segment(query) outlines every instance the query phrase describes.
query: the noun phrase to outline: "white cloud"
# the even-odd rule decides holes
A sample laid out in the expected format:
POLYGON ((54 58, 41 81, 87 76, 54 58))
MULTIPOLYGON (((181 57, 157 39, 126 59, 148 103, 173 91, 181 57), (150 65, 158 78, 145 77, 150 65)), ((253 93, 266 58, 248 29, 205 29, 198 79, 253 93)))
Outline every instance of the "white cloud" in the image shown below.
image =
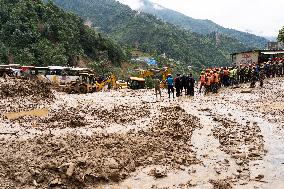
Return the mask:
POLYGON ((140 0, 117 0, 120 2, 124 4, 126 4, 130 6, 131 8, 135 10, 139 8, 140 6, 141 8, 142 3, 141 5, 140 0))
MULTIPOLYGON (((277 36, 279 31, 284 25, 284 15, 283 13, 284 1, 282 0, 218 0, 149 0, 170 9, 176 10, 194 18, 207 19, 211 20, 225 27, 237 29, 243 31, 249 31, 255 34, 265 36, 277 36)), ((133 8, 136 9, 141 5, 138 0, 119 0, 119 1, 129 5, 133 8)))

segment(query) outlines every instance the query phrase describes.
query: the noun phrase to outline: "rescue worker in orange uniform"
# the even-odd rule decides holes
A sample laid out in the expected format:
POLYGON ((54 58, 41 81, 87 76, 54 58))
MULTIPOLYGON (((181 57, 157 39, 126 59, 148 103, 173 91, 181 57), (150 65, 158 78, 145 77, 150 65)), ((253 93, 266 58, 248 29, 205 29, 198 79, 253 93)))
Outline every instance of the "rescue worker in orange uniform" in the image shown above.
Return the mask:
POLYGON ((209 73, 209 69, 206 73, 205 78, 205 95, 208 94, 211 90, 211 74, 209 73))
POLYGON ((201 93, 202 87, 206 87, 205 86, 206 81, 205 80, 206 76, 204 71, 202 71, 200 75, 200 84, 199 93, 201 93))
POLYGON ((210 84, 211 86, 210 87, 212 93, 214 86, 214 72, 212 69, 210 72, 210 79, 211 79, 210 84))
POLYGON ((212 79, 213 78, 214 79, 212 87, 212 91, 213 93, 217 93, 219 88, 219 75, 217 71, 214 71, 212 79))

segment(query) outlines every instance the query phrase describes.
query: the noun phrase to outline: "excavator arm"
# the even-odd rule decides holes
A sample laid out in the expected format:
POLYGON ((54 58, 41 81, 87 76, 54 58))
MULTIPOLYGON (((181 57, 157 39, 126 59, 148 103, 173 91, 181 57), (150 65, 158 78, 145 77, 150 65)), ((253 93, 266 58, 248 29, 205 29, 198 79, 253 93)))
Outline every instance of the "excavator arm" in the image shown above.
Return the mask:
POLYGON ((107 84, 111 83, 114 88, 116 88, 116 77, 113 73, 112 75, 108 77, 108 78, 101 83, 96 82, 96 91, 99 91, 103 89, 107 84))
POLYGON ((146 71, 141 71, 140 76, 139 74, 139 78, 144 78, 154 76, 155 74, 153 71, 149 70, 144 70, 146 71))
POLYGON ((165 67, 163 71, 162 69, 160 73, 162 74, 162 81, 160 87, 162 88, 166 88, 167 82, 166 82, 168 75, 172 73, 172 72, 171 68, 167 67, 166 68, 165 67))
POLYGON ((162 75, 162 77, 161 88, 165 88, 166 86, 166 81, 169 73, 170 75, 172 72, 171 68, 167 67, 164 68, 159 70, 144 70, 140 71, 140 75, 137 77, 141 78, 152 77, 158 74, 162 75))

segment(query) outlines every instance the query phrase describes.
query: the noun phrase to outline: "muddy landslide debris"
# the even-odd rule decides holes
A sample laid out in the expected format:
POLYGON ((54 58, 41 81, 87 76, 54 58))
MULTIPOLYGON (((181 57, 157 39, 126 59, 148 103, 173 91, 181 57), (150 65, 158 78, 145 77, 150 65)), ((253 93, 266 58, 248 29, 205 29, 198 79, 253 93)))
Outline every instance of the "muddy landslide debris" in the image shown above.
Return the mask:
MULTIPOLYGON (((192 149, 191 140, 191 136, 194 129, 199 126, 199 119, 186 113, 181 107, 177 106, 172 108, 168 107, 161 107, 159 116, 153 119, 149 129, 137 131, 130 131, 124 134, 115 134, 96 133, 91 136, 69 135, 58 137, 49 135, 41 136, 26 140, 0 141, 0 177, 7 179, 17 187, 24 187, 37 186, 37 188, 57 187, 58 186, 68 188, 78 188, 86 186, 93 186, 100 182, 117 182, 127 177, 139 167, 143 167, 149 165, 161 165, 179 169, 181 165, 188 165, 200 163, 192 149)), ((157 173, 156 176, 159 177, 165 175, 157 173)))
POLYGON ((17 97, 25 97, 29 96, 47 98, 53 98, 54 96, 51 90, 51 84, 38 79, 32 80, 27 80, 11 78, 7 78, 9 79, 1 79, 0 82, 0 97, 2 98, 17 97))
POLYGON ((231 189, 233 188, 229 182, 225 180, 210 180, 210 182, 213 186, 214 189, 231 189))
POLYGON ((251 124, 249 121, 246 125, 242 125, 227 119, 220 119, 221 127, 214 128, 213 133, 216 138, 219 139, 221 145, 221 149, 232 156, 233 158, 243 160, 260 160, 265 155, 264 144, 263 136, 261 135, 261 131, 258 125, 255 123, 251 124))
POLYGON ((122 105, 120 106, 115 107, 112 109, 106 109, 102 108, 100 109, 95 109, 93 110, 91 115, 93 116, 95 115, 101 120, 102 120, 107 123, 116 123, 118 124, 131 123, 137 120, 149 115, 150 114, 150 110, 148 106, 144 105, 140 106, 130 106, 122 105))
MULTIPOLYGON (((259 127, 256 123, 251 123, 249 122, 245 125, 239 124, 235 122, 228 119, 223 118, 218 120, 221 124, 220 126, 213 129, 213 134, 219 141, 221 145, 220 149, 229 155, 236 160, 236 165, 238 166, 237 171, 234 175, 230 180, 231 183, 237 183, 243 185, 247 184, 251 179, 251 172, 249 164, 250 161, 261 160, 267 152, 264 149, 264 140, 259 127)), ((216 183, 213 183, 215 189, 216 183)), ((222 184, 222 187, 216 187, 219 188, 224 188, 222 184)))

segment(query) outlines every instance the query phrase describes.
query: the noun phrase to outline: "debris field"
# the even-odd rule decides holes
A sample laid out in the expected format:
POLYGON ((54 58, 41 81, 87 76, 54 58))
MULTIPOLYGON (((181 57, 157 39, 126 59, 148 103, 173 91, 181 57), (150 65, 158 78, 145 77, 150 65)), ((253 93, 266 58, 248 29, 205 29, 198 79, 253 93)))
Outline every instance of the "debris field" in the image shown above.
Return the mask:
POLYGON ((279 79, 269 79, 263 88, 257 88, 245 93, 241 91, 248 90, 246 85, 234 89, 228 88, 221 90, 220 94, 207 96, 199 95, 193 98, 183 97, 173 100, 167 99, 166 90, 162 100, 157 100, 153 90, 141 90, 133 91, 129 90, 107 91, 83 95, 73 94, 67 94, 57 91, 49 84, 39 80, 0 79, 0 107, 1 111, 0 124, 0 188, 72 188, 201 188, 265 188, 269 186, 280 187, 284 183, 283 168, 284 160, 284 151, 278 150, 283 142, 283 106, 278 104, 283 102, 283 92, 284 82, 279 79))

